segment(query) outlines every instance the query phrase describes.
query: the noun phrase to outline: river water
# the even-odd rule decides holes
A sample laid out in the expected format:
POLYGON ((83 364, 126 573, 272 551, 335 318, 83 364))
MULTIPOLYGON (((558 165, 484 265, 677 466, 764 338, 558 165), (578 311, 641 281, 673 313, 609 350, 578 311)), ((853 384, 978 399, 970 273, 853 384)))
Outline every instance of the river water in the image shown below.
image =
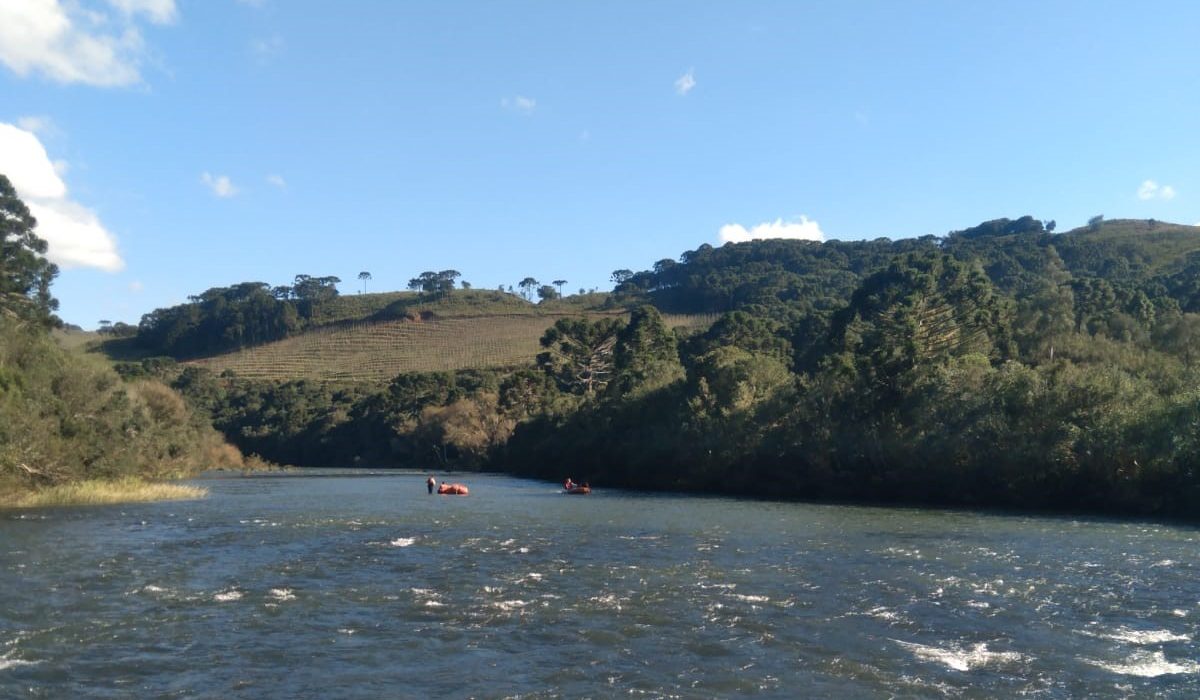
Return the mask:
POLYGON ((203 501, 105 507, 0 512, 0 697, 176 698, 589 697, 1200 697, 1200 534, 1193 528, 1150 523, 784 503, 610 492, 568 497, 543 482, 470 474, 468 497, 426 495, 423 473, 305 472, 200 479, 212 494, 203 501))

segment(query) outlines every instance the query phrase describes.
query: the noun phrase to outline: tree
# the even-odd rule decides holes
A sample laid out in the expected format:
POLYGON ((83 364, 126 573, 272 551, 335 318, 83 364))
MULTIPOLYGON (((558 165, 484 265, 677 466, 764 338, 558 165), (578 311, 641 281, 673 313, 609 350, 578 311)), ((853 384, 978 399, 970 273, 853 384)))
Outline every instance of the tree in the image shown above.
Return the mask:
POLYGON ((358 274, 358 279, 363 282, 363 293, 367 292, 366 291, 366 282, 372 279, 372 274, 368 271, 363 271, 358 274))
POLYGON ((45 259, 48 243, 35 234, 37 222, 6 176, 0 174, 0 313, 6 313, 52 325, 60 323, 53 313, 58 307, 58 301, 51 296, 49 287, 58 273, 58 267, 45 259))
POLYGON ((445 270, 440 272, 426 271, 422 273, 417 277, 410 280, 408 284, 409 289, 439 297, 446 295, 454 289, 455 280, 462 274, 455 270, 445 270))
POLYGON ((563 294, 562 289, 564 285, 568 283, 568 281, 563 279, 553 280, 552 284, 558 288, 558 291, 560 298, 563 294))
POLYGON ((610 278, 613 283, 618 286, 632 278, 634 273, 628 269, 620 269, 613 271, 610 278))
POLYGON ((547 301, 556 299, 560 296, 553 287, 549 285, 543 285, 538 288, 537 293, 540 301, 547 301))
POLYGON ((547 373, 553 376, 563 390, 590 397, 603 390, 611 379, 614 365, 614 352, 619 331, 624 325, 620 319, 606 318, 592 322, 585 319, 559 319, 540 339, 541 346, 547 349, 536 357, 538 365, 547 373))
POLYGON ((667 327, 658 311, 653 306, 643 305, 633 310, 630 320, 618 335, 615 356, 616 378, 609 389, 626 398, 632 398, 661 388, 684 378, 684 371, 681 364, 675 337, 667 327))
POLYGON ((1104 215, 1100 214, 1089 218, 1087 223, 1090 230, 1095 231, 1099 230, 1104 220, 1104 215))
POLYGON ((309 275, 301 274, 295 277, 292 292, 296 299, 318 303, 327 301, 338 296, 336 285, 341 282, 340 278, 332 276, 313 277, 309 275))
POLYGON ((533 277, 527 277, 518 283, 518 285, 522 291, 522 295, 528 300, 532 300, 532 296, 534 292, 541 283, 533 277))

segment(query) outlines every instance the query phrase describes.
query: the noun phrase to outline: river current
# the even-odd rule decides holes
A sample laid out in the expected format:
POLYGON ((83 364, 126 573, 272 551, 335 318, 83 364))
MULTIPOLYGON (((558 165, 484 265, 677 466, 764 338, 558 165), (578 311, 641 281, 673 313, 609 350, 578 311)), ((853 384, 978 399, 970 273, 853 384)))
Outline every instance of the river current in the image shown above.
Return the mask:
POLYGON ((308 472, 200 478, 211 493, 204 501, 0 512, 0 697, 174 698, 673 697, 1200 697, 1200 532, 1189 527, 1139 522, 765 502, 596 490, 591 496, 564 496, 553 484, 489 475, 458 475, 472 490, 467 497, 427 495, 421 472, 308 472))

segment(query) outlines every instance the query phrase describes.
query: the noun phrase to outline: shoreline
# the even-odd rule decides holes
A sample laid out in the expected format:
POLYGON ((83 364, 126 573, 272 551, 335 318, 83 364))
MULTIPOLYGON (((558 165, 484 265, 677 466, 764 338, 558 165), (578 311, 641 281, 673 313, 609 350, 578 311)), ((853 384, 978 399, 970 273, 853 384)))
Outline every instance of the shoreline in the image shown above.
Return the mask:
POLYGON ((206 498, 209 490, 203 487, 164 482, 156 482, 134 477, 127 477, 114 480, 86 480, 0 497, 0 510, 46 507, 104 505, 180 500, 196 500, 206 498))

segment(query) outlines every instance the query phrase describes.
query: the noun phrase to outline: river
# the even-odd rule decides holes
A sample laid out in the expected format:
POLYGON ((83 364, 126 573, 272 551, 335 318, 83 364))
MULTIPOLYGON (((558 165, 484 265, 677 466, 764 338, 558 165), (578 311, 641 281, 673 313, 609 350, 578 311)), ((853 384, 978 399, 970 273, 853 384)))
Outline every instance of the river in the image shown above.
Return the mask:
POLYGON ((465 497, 427 495, 422 474, 411 472, 303 472, 197 479, 212 492, 204 501, 0 512, 0 697, 176 698, 589 697, 1200 697, 1200 533, 1191 527, 1097 519, 1012 516, 951 511, 779 503, 606 491, 568 497, 546 483, 489 475, 463 475, 472 492, 465 497))

